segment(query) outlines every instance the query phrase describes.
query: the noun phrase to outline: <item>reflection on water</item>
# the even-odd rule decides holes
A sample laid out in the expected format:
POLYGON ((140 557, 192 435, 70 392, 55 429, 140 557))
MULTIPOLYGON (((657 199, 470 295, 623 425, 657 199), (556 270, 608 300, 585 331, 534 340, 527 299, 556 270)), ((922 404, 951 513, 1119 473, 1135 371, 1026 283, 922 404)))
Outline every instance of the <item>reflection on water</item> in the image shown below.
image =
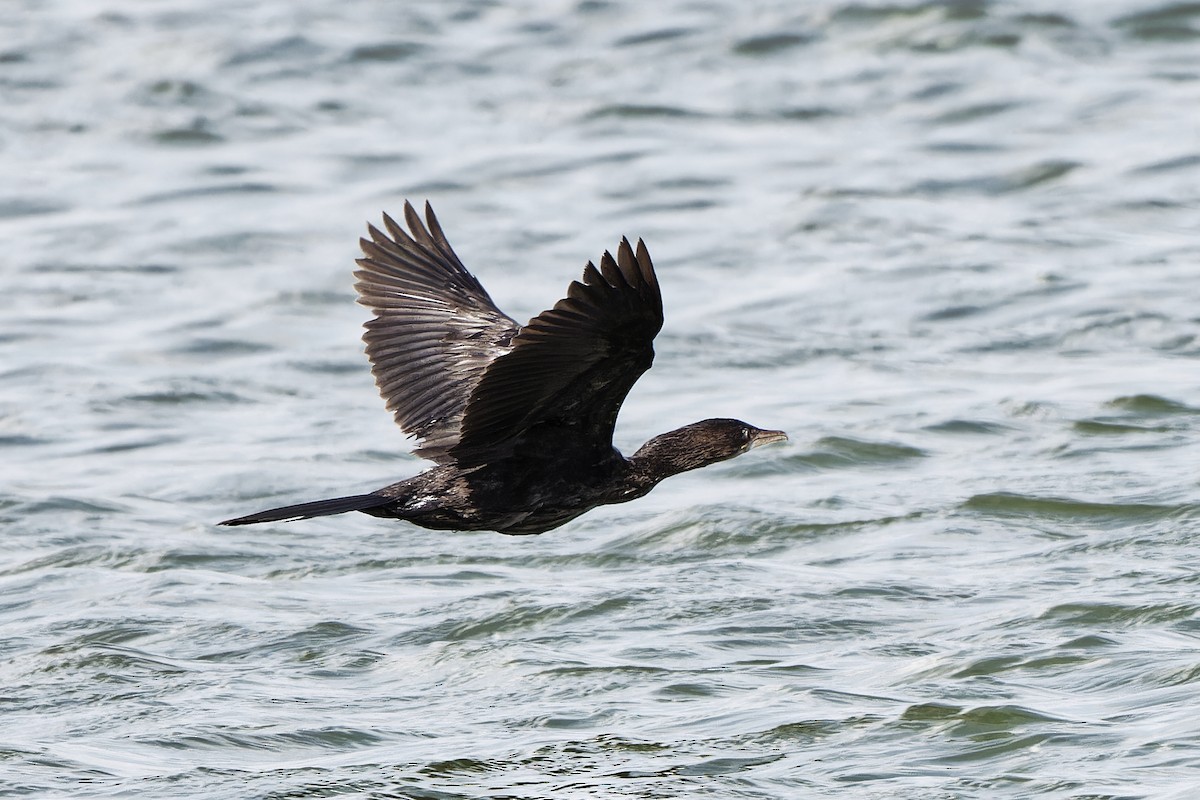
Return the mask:
POLYGON ((0 577, 5 786, 15 796, 397 797, 826 796, 850 787, 861 796, 1188 797, 1196 695, 1197 331, 1199 13, 1193 3, 816 3, 528 3, 155 4, 61 1, 0 9, 0 225, 8 245, 0 280, 0 513, 6 535, 0 577), (458 252, 507 312, 523 320, 559 298, 570 271, 626 236, 646 238, 660 272, 668 312, 655 367, 632 392, 617 435, 623 450, 694 418, 734 415, 791 432, 792 443, 668 482, 638 503, 599 510, 541 538, 439 533, 354 516, 252 530, 210 525, 243 508, 377 486, 421 469, 377 397, 361 349, 349 272, 364 222, 408 199, 431 199, 458 252))

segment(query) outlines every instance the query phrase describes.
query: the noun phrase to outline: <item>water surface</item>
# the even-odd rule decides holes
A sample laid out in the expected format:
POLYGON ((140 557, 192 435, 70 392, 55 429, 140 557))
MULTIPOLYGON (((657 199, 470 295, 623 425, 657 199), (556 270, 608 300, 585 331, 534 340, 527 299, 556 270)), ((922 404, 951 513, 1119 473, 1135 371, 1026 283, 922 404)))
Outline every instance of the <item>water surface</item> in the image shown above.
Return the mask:
POLYGON ((15 2, 0 13, 0 474, 1 792, 10 796, 279 798, 908 797, 1191 798, 1198 764, 1200 356, 1200 13, 1193 3, 1067 2, 854 3, 688 2, 215 3, 15 2), (660 273, 668 313, 655 367, 633 391, 617 432, 622 450, 693 419, 728 415, 792 433, 792 442, 667 482, 638 503, 601 509, 543 537, 439 533, 358 516, 223 530, 212 522, 258 508, 374 488, 420 470, 375 392, 358 337, 365 312, 354 304, 349 271, 364 223, 408 199, 431 199, 456 249, 506 311, 522 320, 553 303, 584 264, 626 236, 646 238, 660 273))

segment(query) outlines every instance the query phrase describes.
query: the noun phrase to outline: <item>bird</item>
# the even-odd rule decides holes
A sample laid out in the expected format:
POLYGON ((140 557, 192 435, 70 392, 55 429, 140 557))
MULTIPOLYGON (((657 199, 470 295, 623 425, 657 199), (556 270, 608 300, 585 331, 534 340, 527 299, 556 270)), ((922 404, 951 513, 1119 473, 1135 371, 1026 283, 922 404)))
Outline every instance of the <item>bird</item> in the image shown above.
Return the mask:
POLYGON ((290 505, 222 521, 227 526, 299 520, 355 511, 438 530, 489 531, 515 535, 538 534, 554 529, 601 505, 627 502, 644 496, 665 478, 738 456, 753 447, 788 439, 784 431, 761 429, 736 419, 711 418, 653 437, 627 458, 612 445, 615 422, 629 390, 654 361, 653 341, 665 322, 660 287, 647 247, 640 238, 635 247, 622 237, 615 258, 606 250, 596 267, 590 260, 565 297, 521 326, 500 310, 451 247, 427 200, 424 223, 407 200, 402 208, 407 231, 384 212, 383 231, 369 223, 355 273, 358 302, 374 312, 362 335, 378 388, 400 428, 418 441, 413 453, 435 464, 410 478, 367 493, 290 505))

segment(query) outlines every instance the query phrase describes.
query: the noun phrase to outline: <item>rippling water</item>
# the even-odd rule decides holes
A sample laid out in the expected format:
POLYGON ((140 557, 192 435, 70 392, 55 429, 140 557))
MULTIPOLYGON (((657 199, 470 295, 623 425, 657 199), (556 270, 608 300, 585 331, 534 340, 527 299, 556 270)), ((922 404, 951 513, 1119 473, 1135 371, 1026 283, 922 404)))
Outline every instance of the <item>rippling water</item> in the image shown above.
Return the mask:
POLYGON ((0 10, 0 442, 0 793, 8 796, 281 798, 902 797, 1191 798, 1200 764, 1200 485, 1200 10, 1195 3, 1083 2, 555 2, 339 3, 15 0, 0 10), (645 237, 658 265, 668 308, 656 366, 633 391, 617 434, 621 448, 702 416, 735 416, 792 433, 792 442, 668 482, 638 503, 598 510, 544 537, 439 533, 357 516, 247 529, 215 529, 213 521, 262 507, 373 488, 420 470, 376 395, 362 350, 349 273, 364 221, 429 197, 462 258, 518 320, 552 304, 583 264, 625 235, 645 237))

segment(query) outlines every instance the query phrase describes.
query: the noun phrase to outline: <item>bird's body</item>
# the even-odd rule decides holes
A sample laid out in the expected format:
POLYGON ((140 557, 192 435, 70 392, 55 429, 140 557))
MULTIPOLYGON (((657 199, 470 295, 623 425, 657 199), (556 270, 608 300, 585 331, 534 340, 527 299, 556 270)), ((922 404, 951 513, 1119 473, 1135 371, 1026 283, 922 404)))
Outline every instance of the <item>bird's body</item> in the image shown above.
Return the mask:
POLYGON ((617 455, 606 463, 587 465, 569 464, 560 459, 534 462, 524 460, 516 464, 501 462, 464 472, 453 467, 437 467, 376 492, 393 501, 365 512, 374 516, 403 519, 428 528, 456 530, 489 530, 512 534, 536 534, 555 528, 600 505, 631 500, 647 491, 631 481, 627 462, 617 455))
POLYGON ((653 438, 628 459, 613 447, 612 436, 619 407, 633 384, 653 362, 652 340, 663 324, 661 294, 646 247, 622 240, 616 260, 606 251, 598 269, 588 262, 581 282, 572 282, 566 297, 521 328, 495 307, 487 293, 456 257, 427 203, 426 227, 408 203, 404 205, 409 234, 385 215, 389 237, 372 226, 356 276, 360 302, 376 310, 364 337, 380 391, 401 427, 422 441, 414 451, 438 465, 413 477, 369 493, 278 508, 222 522, 231 525, 298 519, 353 511, 408 521, 427 528, 529 534, 551 530, 597 506, 640 498, 666 477, 740 454, 755 445, 787 438, 781 431, 765 431, 733 419, 709 419, 653 438))

